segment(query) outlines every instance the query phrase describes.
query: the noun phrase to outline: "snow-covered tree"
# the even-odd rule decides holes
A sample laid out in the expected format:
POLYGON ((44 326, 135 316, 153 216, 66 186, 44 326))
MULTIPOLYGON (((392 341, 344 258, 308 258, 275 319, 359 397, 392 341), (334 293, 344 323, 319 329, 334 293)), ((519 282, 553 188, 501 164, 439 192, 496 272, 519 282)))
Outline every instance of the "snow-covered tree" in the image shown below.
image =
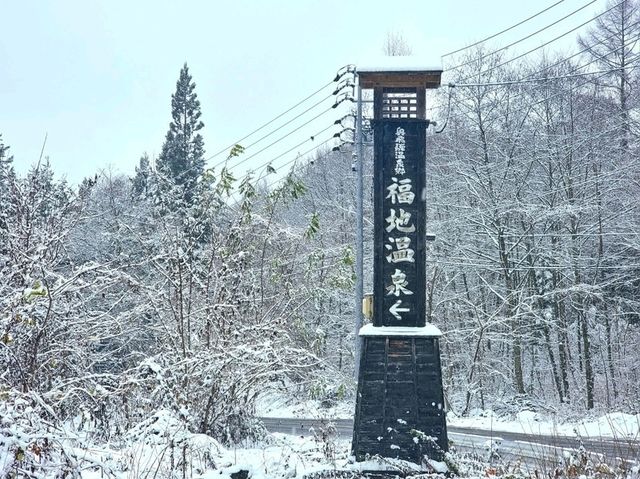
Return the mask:
POLYGON ((149 191, 152 171, 151 170, 149 157, 146 153, 140 158, 138 166, 135 169, 135 175, 132 180, 132 188, 134 196, 142 196, 147 195, 149 191))
POLYGON ((624 0, 619 2, 609 1, 603 14, 596 19, 593 27, 589 29, 588 33, 579 37, 578 43, 585 50, 585 54, 589 62, 594 64, 601 70, 608 73, 597 76, 597 82, 605 85, 613 90, 616 106, 612 113, 614 119, 619 126, 620 147, 623 151, 629 147, 631 124, 630 111, 638 101, 631 96, 638 87, 638 78, 631 66, 640 52, 638 37, 640 33, 640 3, 636 0, 624 0))
POLYGON ((204 170, 204 141, 199 131, 205 126, 201 120, 200 102, 195 91, 196 84, 192 80, 186 62, 180 72, 175 92, 172 96, 171 107, 172 120, 159 156, 156 161, 156 168, 162 179, 161 186, 163 191, 171 187, 177 187, 187 204, 191 204, 197 183, 204 170))

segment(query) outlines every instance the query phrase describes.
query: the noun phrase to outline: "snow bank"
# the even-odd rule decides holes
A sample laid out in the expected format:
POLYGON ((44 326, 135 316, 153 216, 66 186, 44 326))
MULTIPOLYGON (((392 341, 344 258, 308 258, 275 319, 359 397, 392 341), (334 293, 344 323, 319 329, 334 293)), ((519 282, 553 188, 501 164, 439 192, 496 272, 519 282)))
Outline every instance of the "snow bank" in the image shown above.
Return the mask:
POLYGON ((492 411, 488 410, 472 417, 457 417, 451 414, 447 415, 447 423, 453 426, 489 430, 511 432, 519 432, 531 434, 569 436, 574 437, 579 434, 582 438, 599 437, 609 437, 633 439, 640 439, 640 414, 633 415, 618 412, 606 414, 595 420, 586 420, 578 422, 563 422, 547 418, 534 411, 520 411, 512 421, 498 416, 492 411))
POLYGON ((338 401, 335 406, 329 407, 323 407, 320 400, 308 400, 301 402, 291 403, 290 399, 276 395, 262 395, 256 403, 256 413, 258 417, 281 418, 298 418, 321 419, 352 419, 355 410, 355 406, 352 402, 346 401, 338 401))

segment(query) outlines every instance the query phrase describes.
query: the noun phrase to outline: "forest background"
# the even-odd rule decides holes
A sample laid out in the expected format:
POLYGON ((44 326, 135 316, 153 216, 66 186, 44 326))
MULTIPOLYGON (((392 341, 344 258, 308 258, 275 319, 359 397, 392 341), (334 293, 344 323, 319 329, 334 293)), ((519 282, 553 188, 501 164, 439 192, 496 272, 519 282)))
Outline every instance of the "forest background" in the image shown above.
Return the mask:
MULTIPOLYGON (((277 390, 297 399, 314 398, 330 404, 354 396, 354 323, 355 179, 351 141, 336 150, 323 146, 298 159, 288 174, 268 163, 237 179, 229 165, 248 156, 241 141, 218 167, 207 167, 196 87, 185 63, 172 96, 172 119, 159 157, 141 156, 133 178, 103 170, 75 186, 57 178, 45 157, 21 177, 13 168, 8 139, 0 139, 0 394, 2 415, 18 422, 34 414, 46 421, 64 421, 81 416, 108 437, 118 436, 161 408, 175 412, 191 429, 230 444, 255 434, 255 402, 261 393, 277 390)), ((546 53, 533 60, 477 47, 456 56, 435 102, 447 124, 429 129, 427 151, 427 226, 437 239, 428 252, 427 319, 442 329, 442 365, 447 408, 460 416, 488 408, 505 415, 528 409, 563 418, 614 410, 639 413, 640 291, 638 75, 639 5, 635 0, 610 4, 578 42, 577 54, 546 53)), ((365 188, 365 282, 371 283, 371 186, 365 188)), ((368 147, 362 160, 366 181, 371 182, 371 153, 368 147)), ((22 427, 37 427, 31 418, 22 427)))

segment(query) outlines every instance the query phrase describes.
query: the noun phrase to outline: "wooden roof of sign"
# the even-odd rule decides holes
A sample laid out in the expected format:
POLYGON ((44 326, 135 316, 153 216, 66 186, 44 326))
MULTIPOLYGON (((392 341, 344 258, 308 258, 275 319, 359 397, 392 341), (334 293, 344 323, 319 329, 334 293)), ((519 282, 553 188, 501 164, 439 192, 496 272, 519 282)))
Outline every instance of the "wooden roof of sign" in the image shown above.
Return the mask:
POLYGON ((414 87, 428 89, 436 88, 440 86, 441 76, 443 70, 441 66, 429 65, 421 58, 408 56, 397 56, 395 57, 382 57, 373 61, 363 63, 357 67, 357 71, 361 87, 367 89, 379 87, 414 87))

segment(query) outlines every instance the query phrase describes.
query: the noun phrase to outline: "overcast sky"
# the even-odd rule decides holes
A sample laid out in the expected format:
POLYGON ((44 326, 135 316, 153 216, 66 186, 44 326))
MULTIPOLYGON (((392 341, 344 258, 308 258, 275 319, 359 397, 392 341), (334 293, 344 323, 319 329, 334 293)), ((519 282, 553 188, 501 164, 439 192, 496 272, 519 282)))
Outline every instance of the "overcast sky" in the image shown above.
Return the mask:
MULTIPOLYGON (((234 142, 330 81, 341 66, 381 54, 387 31, 401 32, 416 54, 431 59, 500 31, 559 1, 553 0, 518 2, 511 0, 407 0, 400 2, 330 0, 208 1, 117 0, 101 1, 22 1, 0 0, 2 24, 0 39, 0 130, 5 144, 10 146, 18 172, 23 172, 38 159, 45 135, 49 135, 44 150, 57 174, 75 182, 106 167, 130 175, 144 151, 153 157, 159 152, 170 120, 170 101, 181 66, 187 61, 201 101, 207 157, 234 142)), ((541 16, 489 42, 492 49, 526 36, 587 4, 590 0, 565 0, 541 16)), ((606 0, 597 0, 574 16, 516 46, 523 52, 587 21, 605 8, 606 0)), ((275 157, 311 135, 304 128, 246 163, 256 165, 275 157)), ((341 115, 334 109, 310 126, 318 130, 330 124, 341 115)), ((277 160, 282 163, 314 146, 310 142, 277 160)), ((247 151, 247 156, 280 137, 276 135, 247 151)), ((570 34, 559 47, 571 48, 576 34, 570 34)), ((321 104, 315 115, 326 109, 321 104)), ((211 159, 210 166, 222 158, 211 159)))

